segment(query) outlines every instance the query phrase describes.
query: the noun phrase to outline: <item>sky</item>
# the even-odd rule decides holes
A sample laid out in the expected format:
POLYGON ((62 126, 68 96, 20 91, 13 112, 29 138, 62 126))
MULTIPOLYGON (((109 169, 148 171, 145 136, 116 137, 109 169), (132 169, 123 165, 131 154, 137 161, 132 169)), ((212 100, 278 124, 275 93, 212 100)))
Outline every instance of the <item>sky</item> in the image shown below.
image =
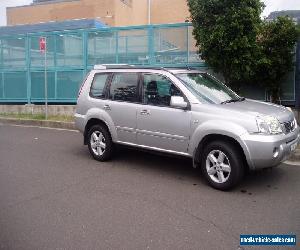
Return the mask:
POLYGON ((33 0, 0 0, 0 26, 5 26, 6 24, 6 7, 11 7, 18 6, 27 5, 33 2, 31 1, 33 0))
MULTIPOLYGON (((300 10, 300 0, 263 0, 263 1, 266 6, 266 7, 262 15, 263 16, 268 16, 269 13, 273 11, 284 10, 300 10)), ((32 0, 0 0, 0 26, 5 26, 6 24, 6 7, 20 6, 25 5, 32 3, 32 0)))
POLYGON ((282 10, 300 10, 300 0, 263 0, 263 1, 266 6, 263 12, 262 16, 264 17, 268 16, 270 12, 282 10))

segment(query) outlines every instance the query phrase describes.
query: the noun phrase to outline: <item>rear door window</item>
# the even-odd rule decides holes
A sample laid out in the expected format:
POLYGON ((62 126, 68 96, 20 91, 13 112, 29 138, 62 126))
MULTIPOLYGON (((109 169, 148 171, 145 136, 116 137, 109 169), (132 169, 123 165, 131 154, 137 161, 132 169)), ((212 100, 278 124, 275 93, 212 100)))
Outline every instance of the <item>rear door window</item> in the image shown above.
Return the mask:
POLYGON ((119 101, 134 102, 138 102, 138 78, 139 78, 137 73, 115 73, 111 82, 110 90, 110 94, 109 95, 111 100, 119 101))

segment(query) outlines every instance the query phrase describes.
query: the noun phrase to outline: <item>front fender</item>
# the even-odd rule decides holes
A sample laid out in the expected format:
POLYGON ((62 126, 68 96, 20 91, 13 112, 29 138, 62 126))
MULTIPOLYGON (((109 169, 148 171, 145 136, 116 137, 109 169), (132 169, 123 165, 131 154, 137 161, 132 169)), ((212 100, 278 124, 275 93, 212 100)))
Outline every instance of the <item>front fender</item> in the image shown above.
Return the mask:
POLYGON ((190 155, 194 155, 199 144, 205 136, 210 135, 217 134, 230 137, 236 140, 240 144, 244 151, 245 151, 244 144, 242 141, 240 136, 248 132, 247 131, 247 130, 241 126, 229 121, 212 120, 201 123, 197 128, 196 128, 191 136, 191 138, 188 151, 190 155))

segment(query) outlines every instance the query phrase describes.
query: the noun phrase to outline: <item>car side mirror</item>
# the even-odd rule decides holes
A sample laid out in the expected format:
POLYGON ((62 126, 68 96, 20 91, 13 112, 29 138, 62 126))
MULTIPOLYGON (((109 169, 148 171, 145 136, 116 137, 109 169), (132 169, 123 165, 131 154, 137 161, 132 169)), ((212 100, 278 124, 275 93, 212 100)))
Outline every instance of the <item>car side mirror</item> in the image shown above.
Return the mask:
POLYGON ((171 96, 170 106, 175 108, 179 108, 183 109, 187 108, 188 104, 184 99, 183 97, 179 96, 171 96))

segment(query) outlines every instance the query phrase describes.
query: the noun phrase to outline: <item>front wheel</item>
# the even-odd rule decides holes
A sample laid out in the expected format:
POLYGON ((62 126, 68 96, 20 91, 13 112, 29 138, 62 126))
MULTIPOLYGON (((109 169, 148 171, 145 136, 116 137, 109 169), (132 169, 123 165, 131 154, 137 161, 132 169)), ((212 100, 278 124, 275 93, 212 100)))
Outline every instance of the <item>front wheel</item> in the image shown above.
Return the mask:
POLYGON ((203 174, 210 185, 215 188, 221 190, 227 190, 237 185, 242 178, 244 174, 244 163, 242 155, 240 151, 237 146, 232 143, 223 141, 213 141, 206 146, 203 152, 201 163, 201 169, 203 174))
POLYGON ((98 160, 99 161, 106 161, 110 159, 112 155, 113 151, 113 144, 109 131, 104 126, 100 125, 94 125, 89 129, 88 134, 88 147, 90 152, 94 159, 98 160))

